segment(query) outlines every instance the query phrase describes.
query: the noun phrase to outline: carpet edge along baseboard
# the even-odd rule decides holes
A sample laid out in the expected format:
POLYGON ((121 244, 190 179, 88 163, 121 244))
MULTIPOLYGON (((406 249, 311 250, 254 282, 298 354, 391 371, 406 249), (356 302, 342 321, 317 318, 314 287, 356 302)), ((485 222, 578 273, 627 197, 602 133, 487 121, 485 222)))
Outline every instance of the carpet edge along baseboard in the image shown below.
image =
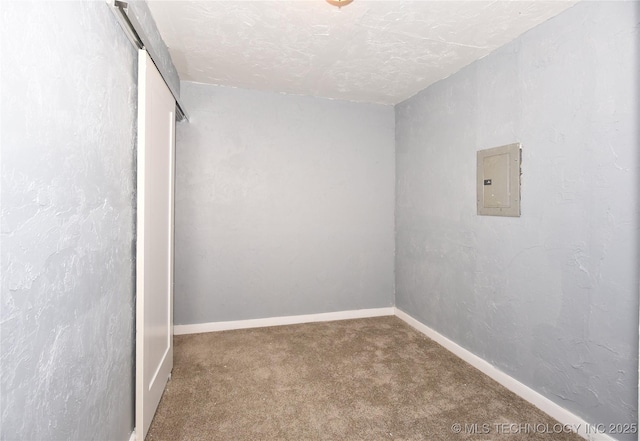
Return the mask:
POLYGON ((383 307, 379 308, 353 310, 311 314, 253 319, 230 321, 216 322, 182 325, 174 325, 174 335, 181 335, 220 331, 242 329, 309 323, 318 322, 340 320, 375 317, 395 315, 395 307, 383 307))

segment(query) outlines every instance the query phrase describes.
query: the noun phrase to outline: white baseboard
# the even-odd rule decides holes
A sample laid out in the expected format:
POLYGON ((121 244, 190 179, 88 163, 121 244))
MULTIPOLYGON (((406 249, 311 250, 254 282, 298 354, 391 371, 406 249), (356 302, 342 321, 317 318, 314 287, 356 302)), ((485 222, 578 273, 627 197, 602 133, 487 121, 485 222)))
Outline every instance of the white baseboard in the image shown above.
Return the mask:
POLYGON ((174 335, 180 335, 211 332, 227 330, 242 329, 286 325, 317 322, 385 316, 392 316, 396 312, 394 307, 343 311, 303 315, 289 316, 233 321, 218 322, 184 325, 174 325, 174 335))
POLYGON ((572 427, 581 436, 590 441, 616 441, 612 437, 598 432, 597 427, 592 426, 584 420, 505 373, 501 371, 486 361, 455 343, 401 310, 395 307, 395 315, 417 330, 433 340, 457 356, 544 412, 558 421, 562 424, 572 427))
POLYGON ((129 441, 136 441, 135 427, 134 429, 130 436, 129 441))

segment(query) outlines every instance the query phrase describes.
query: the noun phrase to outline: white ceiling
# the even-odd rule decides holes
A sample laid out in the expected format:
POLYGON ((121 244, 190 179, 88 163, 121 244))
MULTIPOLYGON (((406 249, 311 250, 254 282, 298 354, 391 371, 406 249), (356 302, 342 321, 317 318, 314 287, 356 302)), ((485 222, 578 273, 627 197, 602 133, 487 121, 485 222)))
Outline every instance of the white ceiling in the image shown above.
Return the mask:
POLYGON ((372 103, 395 104, 413 95, 431 84, 452 74, 530 29, 573 5, 575 1, 477 1, 452 1, 354 0, 351 4, 339 9, 321 0, 287 0, 238 1, 231 0, 187 1, 148 0, 149 6, 182 80, 221 85, 372 103))

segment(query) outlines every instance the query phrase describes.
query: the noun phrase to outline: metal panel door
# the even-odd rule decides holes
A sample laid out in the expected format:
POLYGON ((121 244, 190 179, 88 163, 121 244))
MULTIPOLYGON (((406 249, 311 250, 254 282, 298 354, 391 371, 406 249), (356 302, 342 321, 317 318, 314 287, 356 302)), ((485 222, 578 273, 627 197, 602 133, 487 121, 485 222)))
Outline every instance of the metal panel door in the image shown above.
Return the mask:
POLYGON ((175 101, 164 81, 145 50, 139 50, 138 93, 137 216, 136 337, 136 440, 144 440, 171 372, 173 364, 173 267, 175 120, 175 101))

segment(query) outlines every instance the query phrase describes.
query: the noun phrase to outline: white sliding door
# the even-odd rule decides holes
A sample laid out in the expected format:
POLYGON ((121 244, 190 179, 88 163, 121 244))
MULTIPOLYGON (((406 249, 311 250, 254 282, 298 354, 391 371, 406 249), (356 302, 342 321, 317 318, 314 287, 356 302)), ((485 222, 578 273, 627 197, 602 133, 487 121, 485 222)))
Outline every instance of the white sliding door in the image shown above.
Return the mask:
POLYGON ((137 241, 136 362, 136 441, 144 440, 171 372, 173 364, 173 296, 174 166, 175 150, 175 101, 167 86, 145 50, 139 50, 138 94, 137 213, 137 241))

